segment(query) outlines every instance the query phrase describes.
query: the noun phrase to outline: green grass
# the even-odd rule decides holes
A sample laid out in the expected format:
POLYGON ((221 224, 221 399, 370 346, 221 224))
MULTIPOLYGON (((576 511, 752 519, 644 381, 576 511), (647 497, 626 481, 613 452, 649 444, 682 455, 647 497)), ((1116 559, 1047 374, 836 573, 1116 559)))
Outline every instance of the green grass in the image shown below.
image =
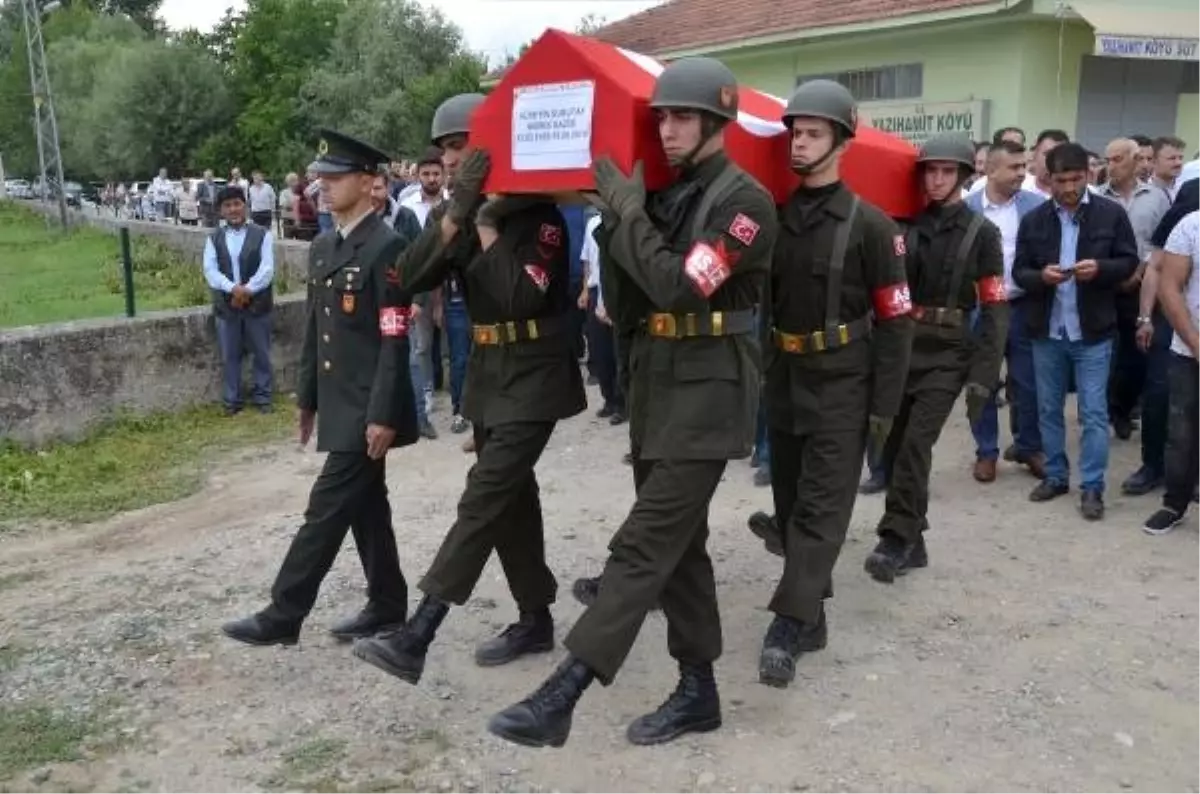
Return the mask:
MULTIPOLYGON (((42 216, 12 202, 0 202, 0 303, 0 328, 125 314, 123 273, 118 235, 82 226, 65 233, 47 224, 42 216)), ((135 302, 137 312, 206 304, 210 298, 199 261, 191 261, 154 239, 134 236, 131 243, 134 265, 135 302)))
POLYGON ((19 772, 46 764, 78 760, 84 743, 97 729, 97 721, 89 716, 58 713, 44 706, 0 706, 0 781, 10 779, 19 772))
POLYGON ((198 490, 216 454, 246 446, 286 438, 294 426, 294 413, 281 401, 273 413, 262 415, 250 409, 234 417, 225 417, 217 406, 202 406, 178 412, 115 419, 100 427, 79 443, 60 443, 36 451, 0 441, 0 532, 28 519, 80 522, 97 520, 123 511, 178 499, 198 490))

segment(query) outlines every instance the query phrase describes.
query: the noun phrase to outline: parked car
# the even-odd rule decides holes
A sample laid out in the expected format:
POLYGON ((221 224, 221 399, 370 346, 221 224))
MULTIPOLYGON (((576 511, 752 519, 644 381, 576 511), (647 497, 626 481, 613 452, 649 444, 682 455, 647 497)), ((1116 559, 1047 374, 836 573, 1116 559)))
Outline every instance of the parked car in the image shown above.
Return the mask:
POLYGON ((82 208, 83 187, 79 182, 67 181, 63 183, 63 194, 68 205, 77 208, 82 208))
POLYGON ((5 189, 9 198, 14 199, 28 199, 32 197, 32 189, 30 184, 27 180, 21 179, 10 179, 5 181, 5 189))

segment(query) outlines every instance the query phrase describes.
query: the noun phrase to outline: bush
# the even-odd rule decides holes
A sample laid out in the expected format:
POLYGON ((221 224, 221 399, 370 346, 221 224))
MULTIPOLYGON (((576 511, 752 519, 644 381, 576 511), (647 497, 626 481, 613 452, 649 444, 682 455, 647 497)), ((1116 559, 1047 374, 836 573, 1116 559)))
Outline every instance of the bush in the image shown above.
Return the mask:
MULTIPOLYGON (((131 238, 135 297, 154 295, 156 304, 168 308, 202 305, 209 301, 209 292, 200 264, 159 241, 148 237, 131 238)), ((112 294, 122 294, 124 290, 123 265, 119 251, 103 265, 104 284, 112 294)))

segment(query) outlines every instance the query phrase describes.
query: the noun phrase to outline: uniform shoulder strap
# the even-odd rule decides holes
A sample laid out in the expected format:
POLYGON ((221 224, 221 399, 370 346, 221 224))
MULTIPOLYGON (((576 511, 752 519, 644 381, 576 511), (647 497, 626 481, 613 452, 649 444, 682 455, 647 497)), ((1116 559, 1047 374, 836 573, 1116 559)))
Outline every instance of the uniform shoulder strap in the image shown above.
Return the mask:
POLYGON ((713 208, 721 203, 730 196, 737 187, 739 169, 730 164, 708 185, 703 194, 697 211, 693 218, 692 233, 691 237, 693 241, 701 237, 708 222, 708 218, 713 208))
POLYGON ((976 238, 986 219, 982 214, 973 212, 971 220, 958 248, 954 263, 947 297, 945 306, 949 308, 958 308, 962 281, 965 274, 968 256, 976 238))
POLYGON ((849 212, 836 229, 829 269, 826 300, 825 326, 824 330, 827 335, 836 335, 836 329, 840 322, 840 304, 845 260, 848 250, 850 235, 859 210, 860 201, 858 195, 852 195, 849 212))

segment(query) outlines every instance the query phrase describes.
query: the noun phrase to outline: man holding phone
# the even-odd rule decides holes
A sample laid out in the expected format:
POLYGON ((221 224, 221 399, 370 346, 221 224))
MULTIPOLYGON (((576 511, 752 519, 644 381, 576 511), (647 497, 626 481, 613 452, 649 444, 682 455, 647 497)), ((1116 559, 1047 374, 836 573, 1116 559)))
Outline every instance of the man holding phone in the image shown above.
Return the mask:
POLYGON ((1032 341, 1039 421, 1046 461, 1045 478, 1029 495, 1032 502, 1048 501, 1069 492, 1069 465, 1065 450, 1064 407, 1070 374, 1074 374, 1082 432, 1080 463, 1082 517, 1098 521, 1104 514, 1103 493, 1108 457, 1107 389, 1116 319, 1115 297, 1118 286, 1133 273, 1139 262, 1137 242, 1127 214, 1119 204, 1087 191, 1088 153, 1081 145, 1069 143, 1054 148, 1046 158, 1053 198, 1026 215, 1019 225, 1013 279, 1030 296, 1026 321, 1032 341))

